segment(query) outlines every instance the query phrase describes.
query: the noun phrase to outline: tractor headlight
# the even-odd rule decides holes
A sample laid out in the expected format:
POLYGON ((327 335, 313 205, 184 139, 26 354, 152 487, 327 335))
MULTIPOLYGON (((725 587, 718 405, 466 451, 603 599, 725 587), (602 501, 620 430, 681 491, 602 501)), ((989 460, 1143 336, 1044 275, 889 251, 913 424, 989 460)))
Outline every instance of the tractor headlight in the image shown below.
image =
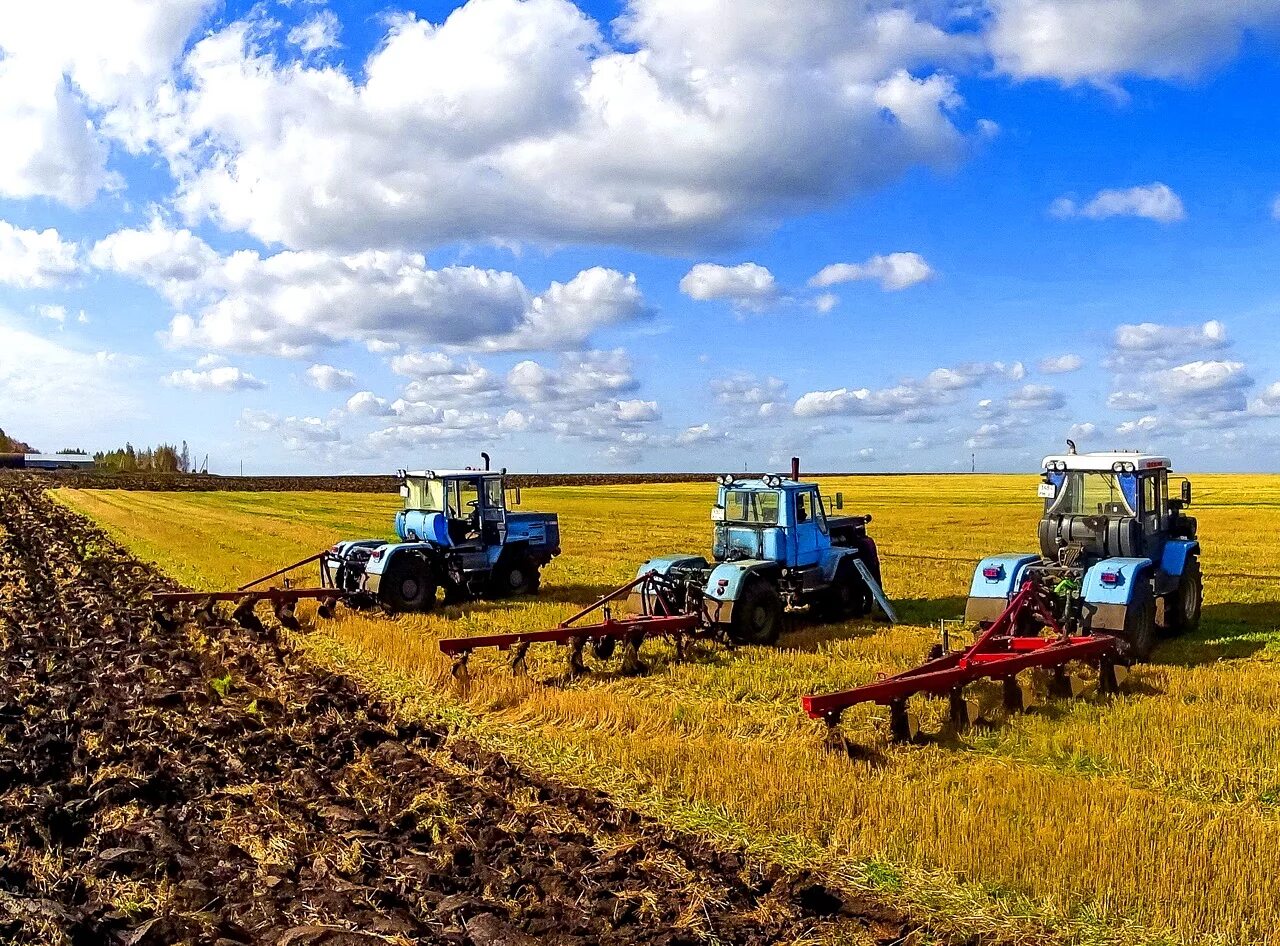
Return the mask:
POLYGON ((770 488, 778 488, 781 484, 781 477, 775 474, 769 474, 764 477, 763 481, 766 486, 770 488))

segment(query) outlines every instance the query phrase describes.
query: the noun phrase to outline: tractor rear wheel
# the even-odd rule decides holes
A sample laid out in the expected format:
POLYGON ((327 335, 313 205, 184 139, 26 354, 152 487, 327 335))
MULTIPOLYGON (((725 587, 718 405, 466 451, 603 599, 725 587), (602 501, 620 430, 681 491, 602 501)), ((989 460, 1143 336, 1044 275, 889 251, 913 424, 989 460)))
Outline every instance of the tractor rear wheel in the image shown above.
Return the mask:
POLYGON ((527 555, 514 555, 499 561, 491 577, 490 584, 494 597, 505 597, 532 594, 536 594, 540 585, 540 577, 538 565, 527 555))
POLYGON ((382 577, 379 588, 379 596, 393 612, 426 612, 434 608, 438 582, 429 563, 417 557, 402 556, 397 558, 382 577))
POLYGON ((776 642, 780 633, 783 616, 783 602, 777 590, 760 577, 749 577, 743 590, 734 603, 730 626, 730 635, 736 642, 748 644, 770 645, 776 642))
POLYGON ((1203 578, 1198 556, 1192 555, 1186 562, 1177 590, 1166 598, 1165 604, 1166 624, 1170 634, 1194 633, 1199 627, 1201 618, 1203 598, 1203 578))
POLYGON ((1154 648, 1156 641, 1156 611, 1154 594, 1144 576, 1135 591, 1126 611, 1124 630, 1120 639, 1120 655, 1128 659, 1145 660, 1154 648))

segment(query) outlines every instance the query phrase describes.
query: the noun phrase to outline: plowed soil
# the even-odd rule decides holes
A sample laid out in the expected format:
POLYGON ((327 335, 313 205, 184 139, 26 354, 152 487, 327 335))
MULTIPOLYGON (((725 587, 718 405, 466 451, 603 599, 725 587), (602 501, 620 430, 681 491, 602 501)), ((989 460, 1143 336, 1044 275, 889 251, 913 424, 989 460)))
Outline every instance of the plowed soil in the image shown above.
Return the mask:
POLYGON ((391 943, 446 943, 497 946, 657 943, 782 943, 850 935, 869 942, 897 943, 914 929, 905 916, 876 900, 844 894, 811 875, 791 873, 667 830, 591 792, 548 783, 435 728, 399 718, 345 680, 305 666, 273 623, 253 632, 223 621, 167 626, 153 621, 147 595, 172 585, 122 551, 90 523, 47 499, 31 478, 0 477, 0 940, 6 943, 146 946, 177 943, 357 946, 391 943))

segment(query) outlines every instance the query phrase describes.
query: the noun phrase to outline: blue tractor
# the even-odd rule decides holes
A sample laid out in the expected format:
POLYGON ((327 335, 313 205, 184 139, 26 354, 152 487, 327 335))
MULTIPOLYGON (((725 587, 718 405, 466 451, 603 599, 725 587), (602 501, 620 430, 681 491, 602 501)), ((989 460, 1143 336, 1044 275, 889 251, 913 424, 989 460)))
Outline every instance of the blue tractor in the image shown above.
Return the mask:
MULTIPOLYGON (((1196 520, 1185 513, 1192 500, 1191 483, 1183 478, 1178 496, 1170 496, 1171 463, 1167 457, 1123 452, 1077 454, 1069 441, 1069 453, 1045 457, 1039 495, 1045 502, 1039 529, 1040 553, 1006 554, 985 558, 974 572, 966 609, 966 620, 984 627, 995 621, 1026 582, 1035 581, 1067 627, 1085 633, 1107 633, 1117 638, 1120 655, 1128 659, 1146 659, 1155 645, 1160 631, 1170 634, 1194 631, 1200 624, 1203 588, 1196 520)), ((1025 634, 1037 633, 1040 628, 1024 628, 1025 634)))
MULTIPOLYGON (((371 539, 338 542, 321 560, 325 583, 355 600, 376 600, 393 612, 431 611, 441 593, 445 603, 537 593, 540 583, 540 569, 561 552, 558 518, 555 514, 511 512, 508 507, 505 471, 490 472, 488 455, 483 455, 486 469, 398 471, 404 506, 394 521, 399 542, 371 539)), ((519 488, 514 490, 513 505, 519 503, 519 488)))
MULTIPOLYGON (((790 478, 771 474, 759 479, 738 479, 731 475, 719 476, 717 500, 710 513, 714 526, 713 562, 700 555, 665 555, 642 564, 636 576, 660 575, 666 595, 677 611, 703 615, 703 620, 738 643, 772 644, 781 632, 784 611, 807 611, 835 620, 864 615, 877 603, 891 621, 896 619, 881 587, 880 565, 875 543, 866 531, 871 516, 830 516, 817 483, 799 481, 799 460, 793 458, 790 478)), ((654 611, 652 602, 633 599, 633 610, 654 611)), ((834 495, 834 510, 843 509, 843 495, 834 495)), ((647 592, 638 589, 632 596, 641 597, 647 592)))

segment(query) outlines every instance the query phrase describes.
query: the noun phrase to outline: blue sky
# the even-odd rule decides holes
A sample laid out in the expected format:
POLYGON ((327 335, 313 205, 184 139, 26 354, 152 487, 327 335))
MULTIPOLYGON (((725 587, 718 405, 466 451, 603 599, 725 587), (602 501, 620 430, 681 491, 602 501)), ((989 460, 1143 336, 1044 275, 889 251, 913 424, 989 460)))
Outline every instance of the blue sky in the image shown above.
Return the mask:
POLYGON ((1280 0, 1010 0, 837 3, 509 0, 409 4, 62 0, 0 13, 0 428, 47 449, 185 440, 221 472, 337 472, 467 463, 483 448, 517 470, 779 468, 797 451, 809 468, 860 470, 1025 470, 1071 435, 1085 448, 1160 449, 1185 469, 1274 470, 1280 429, 1280 345, 1275 338, 1280 237, 1280 0))

